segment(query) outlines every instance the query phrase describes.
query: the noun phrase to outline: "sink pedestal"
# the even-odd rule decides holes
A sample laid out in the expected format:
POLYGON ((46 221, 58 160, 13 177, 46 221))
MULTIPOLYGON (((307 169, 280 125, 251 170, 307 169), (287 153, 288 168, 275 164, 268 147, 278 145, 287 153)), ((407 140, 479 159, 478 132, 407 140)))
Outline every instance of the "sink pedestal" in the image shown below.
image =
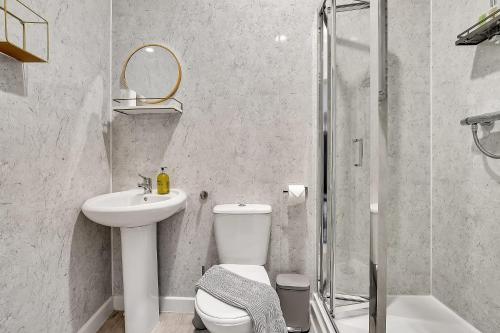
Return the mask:
POLYGON ((171 189, 169 194, 146 193, 141 189, 133 189, 131 190, 104 194, 89 199, 82 205, 82 210, 86 217, 97 223, 111 227, 119 227, 121 231, 122 259, 123 273, 125 320, 126 333, 150 333, 159 321, 159 306, 157 252, 157 223, 185 209, 187 196, 184 191, 177 189, 171 189))
POLYGON ((130 228, 124 227, 120 228, 121 234, 124 297, 125 323, 125 329, 126 333, 150 333, 159 321, 158 269, 157 262, 157 223, 144 226, 130 228))

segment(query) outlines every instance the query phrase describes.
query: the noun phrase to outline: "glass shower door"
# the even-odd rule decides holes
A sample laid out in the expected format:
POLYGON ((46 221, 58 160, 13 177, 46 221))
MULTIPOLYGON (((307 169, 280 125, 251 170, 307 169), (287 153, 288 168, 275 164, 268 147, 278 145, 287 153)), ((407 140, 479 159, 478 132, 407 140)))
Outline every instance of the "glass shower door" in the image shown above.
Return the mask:
POLYGON ((335 146, 334 169, 335 184, 332 198, 335 203, 334 227, 336 231, 334 236, 336 317, 352 309, 368 309, 369 290, 370 220, 369 201, 370 173, 369 152, 364 148, 369 146, 370 74, 370 18, 369 7, 349 6, 353 2, 337 0, 336 4, 335 53, 334 76, 336 93, 334 135, 333 142, 335 146))
POLYGON ((384 282, 380 281, 380 269, 385 270, 385 265, 379 265, 379 255, 386 255, 380 251, 380 241, 378 208, 380 176, 379 136, 380 120, 379 114, 380 78, 383 67, 379 66, 383 47, 379 42, 381 20, 379 14, 381 0, 371 7, 369 2, 360 0, 326 0, 318 13, 318 129, 324 133, 320 137, 320 172, 323 191, 321 198, 321 216, 318 222, 319 243, 318 248, 318 294, 332 320, 366 314, 366 332, 377 333, 385 332, 385 293, 384 282))

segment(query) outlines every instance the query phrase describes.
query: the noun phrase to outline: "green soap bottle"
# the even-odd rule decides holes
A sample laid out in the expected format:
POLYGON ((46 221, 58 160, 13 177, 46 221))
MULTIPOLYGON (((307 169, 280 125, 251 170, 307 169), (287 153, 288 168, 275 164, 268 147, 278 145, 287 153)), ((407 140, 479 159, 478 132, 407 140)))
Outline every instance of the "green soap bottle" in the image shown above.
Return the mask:
POLYGON ((158 194, 162 195, 167 194, 170 192, 170 186, 168 173, 167 175, 165 171, 167 167, 161 167, 161 172, 157 177, 157 190, 158 194))

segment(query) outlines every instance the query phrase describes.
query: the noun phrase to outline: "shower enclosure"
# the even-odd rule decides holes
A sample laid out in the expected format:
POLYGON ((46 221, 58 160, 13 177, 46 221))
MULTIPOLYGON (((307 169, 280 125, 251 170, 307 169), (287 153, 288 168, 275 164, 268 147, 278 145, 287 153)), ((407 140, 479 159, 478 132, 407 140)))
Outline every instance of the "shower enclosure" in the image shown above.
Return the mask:
POLYGON ((384 193, 386 142, 387 83, 386 0, 365 1, 361 0, 324 0, 318 11, 318 126, 319 134, 318 196, 318 234, 317 293, 314 297, 317 304, 329 318, 336 331, 342 333, 335 320, 367 313, 366 331, 372 333, 386 332, 386 254, 384 220, 384 193))

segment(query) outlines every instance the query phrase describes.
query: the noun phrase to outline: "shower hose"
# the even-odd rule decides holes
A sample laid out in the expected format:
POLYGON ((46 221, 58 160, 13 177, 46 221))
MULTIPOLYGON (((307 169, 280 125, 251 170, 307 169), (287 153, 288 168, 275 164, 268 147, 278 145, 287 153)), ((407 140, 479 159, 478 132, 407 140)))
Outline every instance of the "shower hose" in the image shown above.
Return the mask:
POLYGON ((477 134, 478 130, 478 125, 477 123, 471 125, 472 132, 474 141, 479 150, 484 154, 489 157, 495 159, 500 159, 500 155, 495 154, 491 153, 484 148, 480 142, 477 134))

